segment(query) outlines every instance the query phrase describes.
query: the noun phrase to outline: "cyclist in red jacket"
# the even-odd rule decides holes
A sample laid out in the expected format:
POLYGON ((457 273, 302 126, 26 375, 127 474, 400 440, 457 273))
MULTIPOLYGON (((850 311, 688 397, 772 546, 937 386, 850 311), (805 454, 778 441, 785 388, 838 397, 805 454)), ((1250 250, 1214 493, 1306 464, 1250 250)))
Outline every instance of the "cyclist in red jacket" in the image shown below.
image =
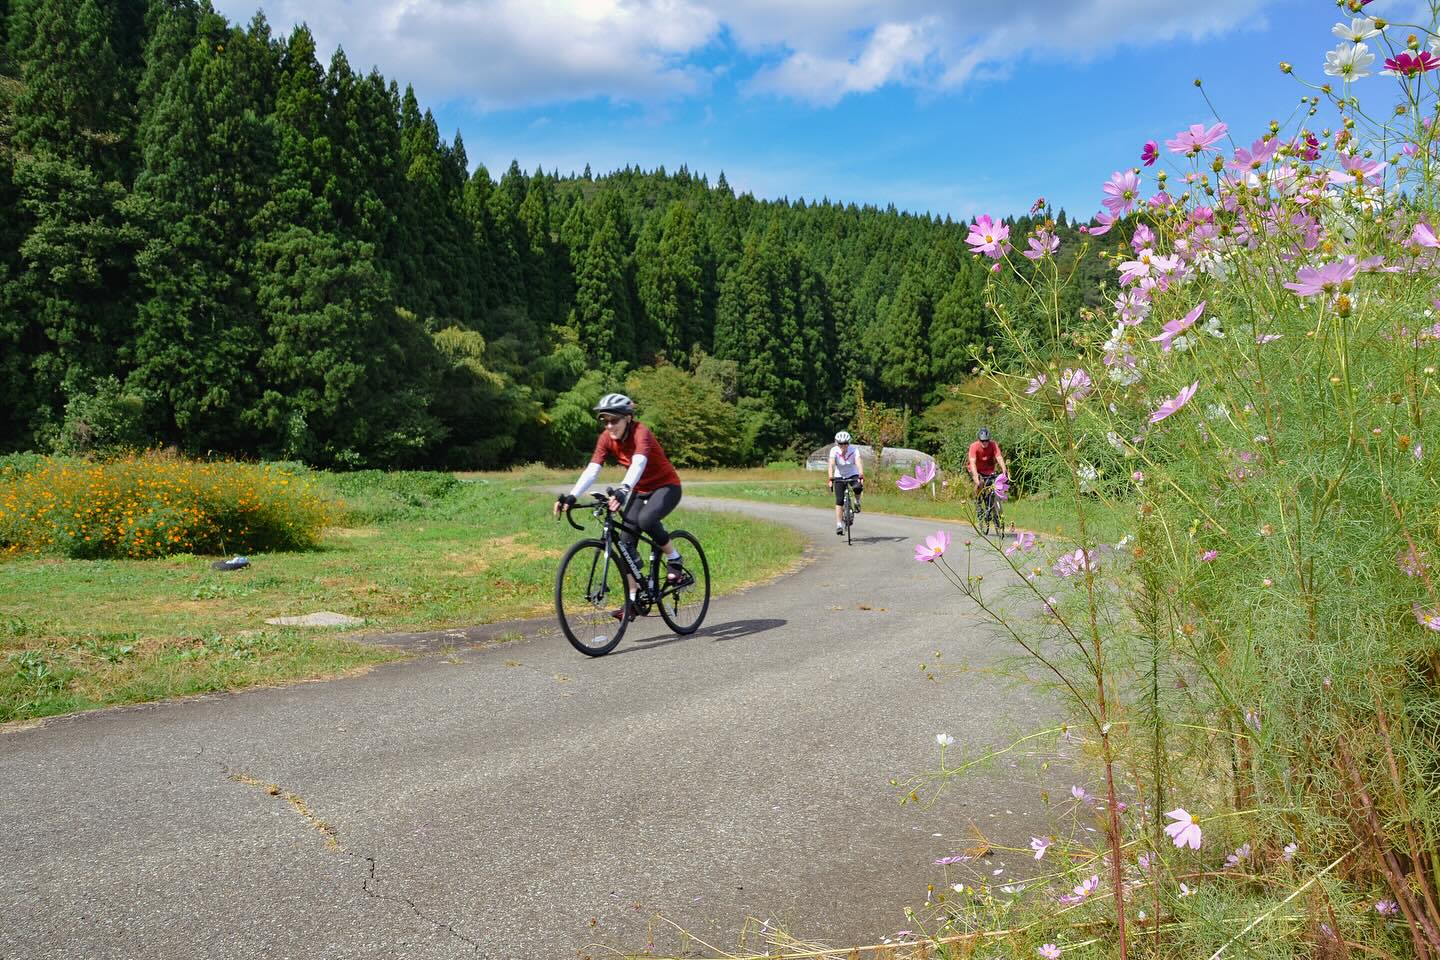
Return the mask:
POLYGON ((988 426, 981 426, 978 431, 978 439, 970 445, 968 453, 968 468, 973 481, 976 497, 981 494, 985 486, 993 482, 997 473, 1009 473, 1003 454, 997 442, 991 439, 988 426))
MULTIPOLYGON (((628 468, 616 495, 610 498, 609 506, 651 537, 666 557, 667 579, 673 582, 683 579, 685 573, 682 558, 663 525, 663 518, 675 509, 681 498, 680 479, 653 433, 636 419, 636 406, 628 396, 610 392, 593 407, 602 426, 591 461, 570 492, 559 497, 553 510, 557 514, 570 509, 592 484, 609 457, 628 468)), ((621 539, 625 547, 634 556, 638 540, 635 535, 625 533, 621 539)), ((635 587, 630 584, 632 599, 635 587)))

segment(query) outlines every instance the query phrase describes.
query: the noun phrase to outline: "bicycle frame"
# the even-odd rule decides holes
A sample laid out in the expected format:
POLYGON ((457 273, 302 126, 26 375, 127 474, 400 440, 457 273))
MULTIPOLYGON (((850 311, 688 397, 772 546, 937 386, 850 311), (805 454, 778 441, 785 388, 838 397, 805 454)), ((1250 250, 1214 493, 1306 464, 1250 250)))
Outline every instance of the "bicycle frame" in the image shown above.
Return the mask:
MULTIPOLYGON (((658 549, 652 538, 639 528, 626 522, 623 515, 617 520, 615 511, 610 510, 608 500, 615 492, 608 490, 605 494, 593 493, 591 515, 601 521, 603 528, 601 538, 604 548, 604 565, 601 577, 607 575, 612 549, 622 557, 637 587, 637 600, 647 604, 660 601, 661 593, 655 581, 658 571, 658 549), (635 556, 631 556, 629 551, 620 548, 617 531, 621 533, 634 533, 637 539, 635 556), (640 567, 639 548, 641 544, 648 546, 652 555, 651 572, 647 575, 640 567)), ((567 510, 566 519, 574 529, 583 531, 585 527, 576 523, 567 510)))

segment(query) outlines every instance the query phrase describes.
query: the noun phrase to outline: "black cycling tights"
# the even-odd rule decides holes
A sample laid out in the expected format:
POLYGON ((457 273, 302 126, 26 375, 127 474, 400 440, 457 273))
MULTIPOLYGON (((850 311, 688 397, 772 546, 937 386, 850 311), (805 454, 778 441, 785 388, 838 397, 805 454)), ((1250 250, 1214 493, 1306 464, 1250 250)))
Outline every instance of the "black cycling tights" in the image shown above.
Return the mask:
MULTIPOLYGON (((662 524, 662 519, 675 509, 681 498, 681 487, 677 485, 667 485, 659 488, 646 495, 633 494, 625 512, 626 519, 649 535, 657 546, 667 543, 671 537, 662 524)), ((637 544, 637 536, 623 532, 622 539, 633 551, 637 544)))

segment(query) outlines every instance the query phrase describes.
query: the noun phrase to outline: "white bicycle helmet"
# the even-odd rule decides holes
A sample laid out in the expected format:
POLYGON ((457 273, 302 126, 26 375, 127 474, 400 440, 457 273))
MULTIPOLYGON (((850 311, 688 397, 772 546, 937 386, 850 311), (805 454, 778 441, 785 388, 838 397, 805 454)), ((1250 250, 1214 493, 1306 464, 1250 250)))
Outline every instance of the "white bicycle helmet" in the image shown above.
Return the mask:
POLYGON ((836 443, 847 444, 851 442, 851 435, 846 431, 842 430, 837 433, 834 438, 836 443))
POLYGON ((628 396, 618 393, 608 393, 592 408, 594 412, 616 415, 633 415, 636 408, 635 403, 628 396))

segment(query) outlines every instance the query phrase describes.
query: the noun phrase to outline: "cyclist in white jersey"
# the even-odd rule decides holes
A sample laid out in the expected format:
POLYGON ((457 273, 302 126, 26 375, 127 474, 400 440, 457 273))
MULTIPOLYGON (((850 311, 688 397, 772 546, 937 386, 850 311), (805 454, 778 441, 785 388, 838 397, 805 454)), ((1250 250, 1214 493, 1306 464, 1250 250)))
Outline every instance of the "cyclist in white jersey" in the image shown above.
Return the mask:
POLYGON ((860 496, 863 489, 863 465, 858 449, 852 445, 850 433, 842 430, 835 435, 835 444, 829 454, 827 482, 835 494, 836 535, 843 535, 842 511, 845 487, 848 483, 854 487, 855 511, 860 513, 860 496))

